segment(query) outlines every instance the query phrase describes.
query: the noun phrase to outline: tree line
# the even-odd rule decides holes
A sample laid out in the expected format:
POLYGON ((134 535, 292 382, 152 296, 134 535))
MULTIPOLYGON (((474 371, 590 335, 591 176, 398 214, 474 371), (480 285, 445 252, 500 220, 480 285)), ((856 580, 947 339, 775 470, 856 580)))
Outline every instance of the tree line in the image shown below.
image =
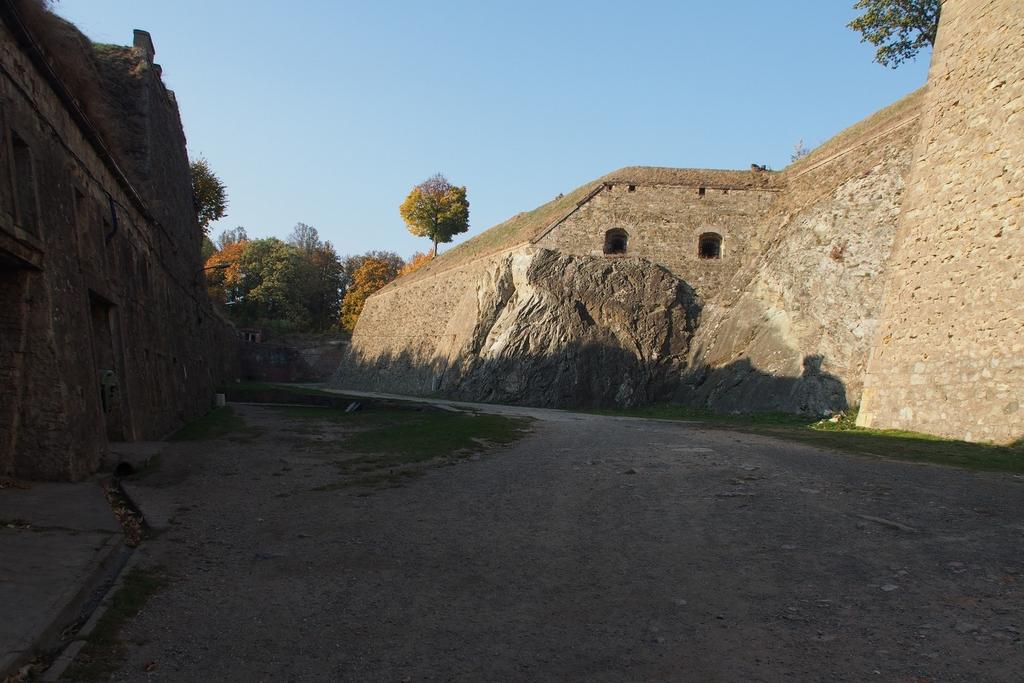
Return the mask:
POLYGON ((469 206, 465 187, 453 186, 439 173, 413 188, 399 209, 409 231, 416 235, 430 238, 433 252, 413 254, 408 263, 392 251, 376 251, 340 257, 331 242, 321 240, 316 227, 299 222, 285 241, 277 238, 250 239, 244 227, 223 231, 215 244, 208 236, 210 222, 224 217, 227 204, 226 188, 211 170, 204 158, 192 162, 193 191, 197 220, 204 233, 203 259, 209 295, 235 324, 276 328, 283 331, 353 330, 367 298, 400 275, 415 271, 436 256, 438 243, 449 243, 455 235, 467 231, 469 206))
POLYGON ((232 321, 243 327, 265 327, 283 331, 318 332, 353 329, 366 298, 402 274, 411 272, 430 260, 429 254, 415 254, 408 262, 392 251, 370 251, 363 254, 340 256, 331 242, 322 240, 316 228, 299 222, 285 241, 276 237, 251 239, 244 227, 223 231, 215 242, 207 239, 204 249, 205 271, 210 297, 232 321))

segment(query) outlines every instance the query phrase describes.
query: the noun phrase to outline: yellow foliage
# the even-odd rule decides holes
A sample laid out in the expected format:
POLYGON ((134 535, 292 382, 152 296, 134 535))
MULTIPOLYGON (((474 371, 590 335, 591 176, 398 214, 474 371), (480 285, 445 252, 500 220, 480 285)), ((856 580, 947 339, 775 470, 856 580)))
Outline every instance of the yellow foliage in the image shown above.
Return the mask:
POLYGON ((231 293, 240 285, 243 274, 241 264, 242 256, 249 241, 244 240, 226 245, 208 258, 204 266, 204 270, 207 280, 208 290, 212 299, 219 303, 225 303, 229 298, 231 293))
POLYGON ((339 323, 342 328, 350 332, 354 330, 367 298, 397 277, 397 273, 394 267, 382 259, 369 258, 353 273, 352 282, 347 291, 342 302, 339 323))
POLYGON ((410 232, 415 235, 429 237, 433 243, 433 251, 436 256, 438 243, 446 243, 452 241, 453 236, 467 231, 469 227, 469 205, 466 195, 466 188, 451 185, 442 175, 437 174, 414 188, 400 206, 399 211, 410 232))
POLYGON ((429 252, 417 252, 410 257, 409 261, 400 269, 399 274, 401 276, 414 272, 428 263, 433 259, 433 255, 429 252))

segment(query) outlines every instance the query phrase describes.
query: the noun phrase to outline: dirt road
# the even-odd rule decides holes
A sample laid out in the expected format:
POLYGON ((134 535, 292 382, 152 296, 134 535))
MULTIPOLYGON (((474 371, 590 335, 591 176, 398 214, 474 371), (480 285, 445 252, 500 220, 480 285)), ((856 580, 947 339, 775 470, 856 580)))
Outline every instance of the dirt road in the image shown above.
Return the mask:
POLYGON ((174 515, 168 530, 144 545, 143 565, 161 566, 171 581, 122 632, 129 652, 116 680, 163 681, 677 680, 682 681, 1019 681, 1024 670, 1024 479, 844 455, 759 437, 677 423, 538 412, 533 433, 510 448, 428 472, 399 488, 315 490, 337 478, 336 470, 272 409, 243 406, 238 410, 268 432, 256 442, 219 441, 170 445, 162 456, 160 469, 141 484, 151 503, 174 515))

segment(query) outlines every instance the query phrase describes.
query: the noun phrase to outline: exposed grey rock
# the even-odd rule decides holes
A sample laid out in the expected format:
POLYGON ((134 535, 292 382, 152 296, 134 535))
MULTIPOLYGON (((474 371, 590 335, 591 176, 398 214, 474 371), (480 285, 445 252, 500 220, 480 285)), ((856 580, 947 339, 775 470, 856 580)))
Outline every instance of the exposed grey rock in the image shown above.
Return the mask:
POLYGON ((671 398, 684 366, 699 309, 693 291, 664 268, 639 258, 617 259, 563 255, 546 249, 516 251, 498 262, 461 301, 451 323, 439 343, 438 356, 445 359, 437 387, 439 393, 461 399, 558 407, 601 406, 627 407, 671 398))

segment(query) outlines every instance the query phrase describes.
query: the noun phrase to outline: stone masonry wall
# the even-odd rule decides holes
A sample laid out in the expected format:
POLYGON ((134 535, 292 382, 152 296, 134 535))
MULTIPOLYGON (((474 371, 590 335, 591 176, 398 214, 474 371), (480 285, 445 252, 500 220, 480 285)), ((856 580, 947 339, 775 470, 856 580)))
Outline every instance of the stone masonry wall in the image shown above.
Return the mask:
POLYGON ((48 76, 15 20, 8 3, 2 2, 0 30, 0 305, 0 476, 52 479, 78 479, 95 470, 109 441, 159 438, 210 408, 214 386, 233 370, 234 331, 212 310, 204 288, 194 212, 179 199, 189 192, 187 161, 176 108, 145 53, 128 47, 133 65, 117 93, 164 112, 148 122, 153 155, 163 155, 166 197, 179 197, 174 205, 164 204, 159 220, 149 209, 149 202, 128 182, 115 161, 98 146, 95 132, 60 93, 59 82, 48 76), (105 402, 101 394, 105 370, 110 391, 105 402))
POLYGON ((894 236, 917 127, 920 95, 916 93, 836 137, 842 144, 826 143, 809 157, 782 173, 787 189, 761 219, 751 241, 752 259, 746 259, 725 288, 705 305, 694 345, 691 369, 677 398, 682 401, 723 411, 778 410, 819 414, 844 410, 858 402, 869 346, 877 323, 886 266, 894 236))
POLYGON ((344 388, 424 395, 433 392, 435 380, 445 369, 445 359, 439 356, 439 350, 455 337, 448 330, 459 304, 470 291, 478 286, 485 273, 505 255, 507 251, 448 270, 379 291, 367 300, 353 335, 347 355, 332 380, 333 385, 344 388))
MULTIPOLYGON (((1024 248, 1024 135, 1024 5, 1015 0, 947 0, 928 86, 842 132, 760 188, 690 187, 686 184, 611 182, 534 242, 536 246, 584 256, 601 255, 606 230, 620 227, 630 234, 626 257, 641 256, 668 267, 697 291, 700 319, 676 400, 721 410, 783 410, 822 414, 861 405, 860 424, 915 430, 971 440, 1011 441, 1024 435, 1024 288, 1020 274, 1024 248), (723 260, 697 259, 697 236, 715 231, 724 237, 723 260)), ((436 359, 458 300, 475 289, 488 261, 417 281, 396 284, 371 299, 352 346, 378 363, 363 379, 379 389, 422 393, 444 367, 436 359), (397 361, 410 372, 399 387, 385 370, 397 361)))
POLYGON ((629 233, 626 257, 641 257, 664 266, 695 289, 701 298, 708 299, 717 294, 743 261, 750 258, 750 245, 759 230, 762 217, 779 192, 774 190, 715 187, 616 184, 607 187, 549 233, 536 242, 537 246, 576 255, 602 256, 606 230, 619 228, 629 233), (722 253, 719 259, 699 258, 698 240, 704 233, 716 233, 722 237, 722 253))
MULTIPOLYGON (((722 187, 661 184, 617 183, 605 187, 534 243, 536 247, 608 260, 642 258, 664 266, 695 290, 701 311, 686 374, 681 377, 677 400, 723 410, 783 410, 818 413, 845 409, 858 401, 868 350, 880 306, 884 267, 890 253, 917 126, 920 94, 914 94, 839 135, 802 162, 775 176, 770 187, 722 187), (708 231, 723 236, 722 259, 699 259, 697 238, 708 231), (606 230, 621 227, 630 235, 625 256, 603 255, 606 230)), ((446 368, 442 352, 460 299, 482 286, 481 277, 496 260, 491 258, 408 281, 401 280, 370 298, 353 337, 352 352, 363 361, 336 376, 336 386, 427 394, 446 368)))
POLYGON ((859 423, 871 427, 907 429, 969 440, 1007 442, 1024 437, 1024 224, 1024 5, 1018 0, 947 0, 944 5, 924 106, 924 116, 886 290, 884 314, 868 368, 859 423))

